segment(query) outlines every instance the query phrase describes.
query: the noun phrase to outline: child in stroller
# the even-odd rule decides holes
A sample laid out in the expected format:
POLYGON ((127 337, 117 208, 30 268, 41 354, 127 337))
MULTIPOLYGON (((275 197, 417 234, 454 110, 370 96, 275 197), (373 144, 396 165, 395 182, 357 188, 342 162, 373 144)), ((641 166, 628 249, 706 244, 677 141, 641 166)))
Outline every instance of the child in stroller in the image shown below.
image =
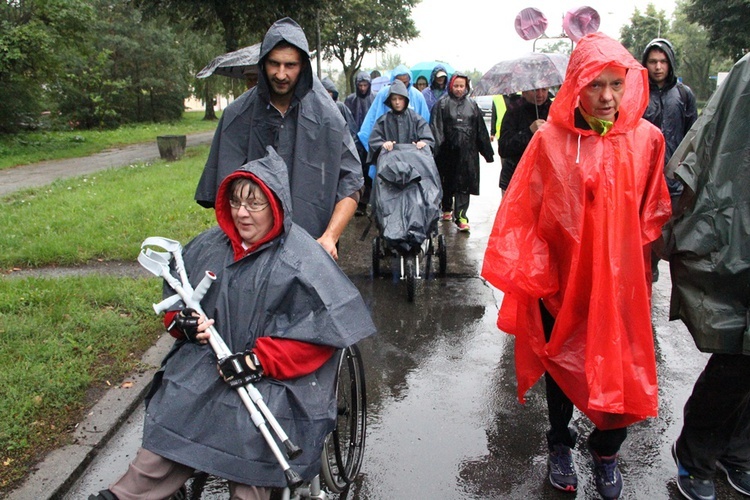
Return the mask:
MULTIPOLYGON (((416 279, 420 277, 419 256, 427 255, 426 275, 428 274, 434 249, 432 236, 437 234, 437 222, 439 218, 439 205, 442 193, 439 177, 431 151, 434 140, 428 124, 424 119, 408 107, 409 102, 407 90, 403 83, 397 80, 391 85, 386 104, 392 109, 377 120, 370 137, 368 161, 378 163, 371 197, 372 213, 380 235, 373 240, 373 275, 378 276, 380 268, 380 259, 388 255, 398 257, 400 262, 400 278, 406 280, 408 299, 413 301, 416 279)), ((445 242, 440 236, 438 242, 441 274, 445 271, 445 242)))

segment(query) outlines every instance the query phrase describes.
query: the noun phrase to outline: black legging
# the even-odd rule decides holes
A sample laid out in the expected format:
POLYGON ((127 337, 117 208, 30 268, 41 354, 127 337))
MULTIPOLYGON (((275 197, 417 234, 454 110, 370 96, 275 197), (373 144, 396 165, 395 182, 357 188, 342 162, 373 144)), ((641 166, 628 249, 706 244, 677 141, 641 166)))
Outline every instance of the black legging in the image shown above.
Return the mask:
MULTIPOLYGON (((574 438, 570 432, 568 426, 573 414, 573 404, 549 374, 545 372, 546 394, 549 418, 551 429, 547 432, 548 444, 550 449, 556 444, 563 444, 571 448, 575 446, 574 438)), ((596 427, 588 437, 589 446, 600 456, 611 456, 617 453, 627 436, 627 427, 602 431, 596 427)), ((541 317, 546 341, 550 339, 555 320, 540 300, 541 317)))

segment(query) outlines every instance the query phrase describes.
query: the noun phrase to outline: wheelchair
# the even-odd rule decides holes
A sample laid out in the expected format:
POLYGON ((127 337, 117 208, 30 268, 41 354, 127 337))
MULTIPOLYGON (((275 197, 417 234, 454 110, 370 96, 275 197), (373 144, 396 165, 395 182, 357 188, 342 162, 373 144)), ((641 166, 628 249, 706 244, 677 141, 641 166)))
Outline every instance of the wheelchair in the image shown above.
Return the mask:
MULTIPOLYGON (((355 344, 340 351, 336 384, 337 412, 336 425, 333 431, 326 437, 321 457, 321 472, 309 482, 293 490, 287 488, 275 490, 271 496, 272 500, 326 500, 333 494, 345 494, 358 475, 361 468, 364 454, 366 429, 366 392, 364 367, 360 350, 355 344)), ((186 484, 184 499, 198 500, 202 497, 205 487, 214 482, 223 480, 201 472, 197 472, 186 484)))

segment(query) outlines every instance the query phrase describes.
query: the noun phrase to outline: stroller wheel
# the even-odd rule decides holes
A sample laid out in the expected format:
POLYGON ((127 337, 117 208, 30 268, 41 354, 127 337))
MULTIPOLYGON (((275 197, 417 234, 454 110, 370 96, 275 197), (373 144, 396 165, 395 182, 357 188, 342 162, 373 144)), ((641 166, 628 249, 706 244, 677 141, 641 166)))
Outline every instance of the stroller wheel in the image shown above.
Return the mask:
POLYGON ((376 278, 380 273, 380 259, 381 241, 380 237, 374 237, 372 244, 372 269, 373 277, 376 278))
POLYGON ((444 235, 440 234, 438 237, 437 251, 437 255, 439 262, 439 272, 440 276, 445 276, 447 268, 447 252, 444 235))
POLYGON ((413 302, 415 294, 417 277, 416 276, 416 257, 413 255, 407 255, 404 260, 404 271, 406 280, 407 290, 407 298, 409 302, 413 302))

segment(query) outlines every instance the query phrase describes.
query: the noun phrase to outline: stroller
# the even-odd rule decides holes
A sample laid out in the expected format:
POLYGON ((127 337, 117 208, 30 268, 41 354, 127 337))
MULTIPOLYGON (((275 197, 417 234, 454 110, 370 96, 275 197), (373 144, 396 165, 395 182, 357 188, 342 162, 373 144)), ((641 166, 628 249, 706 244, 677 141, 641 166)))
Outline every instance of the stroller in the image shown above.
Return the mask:
POLYGON ((398 271, 400 279, 406 281, 408 301, 414 301, 417 280, 431 275, 433 257, 437 256, 439 263, 438 271, 441 276, 445 274, 447 265, 447 253, 444 236, 438 234, 438 224, 442 191, 438 171, 429 147, 418 149, 412 144, 396 144, 391 152, 384 151, 379 156, 371 195, 372 213, 379 235, 372 240, 372 268, 374 277, 379 276, 381 260, 390 258, 395 277, 398 271), (424 272, 421 272, 420 260, 423 256, 425 261, 424 272))

